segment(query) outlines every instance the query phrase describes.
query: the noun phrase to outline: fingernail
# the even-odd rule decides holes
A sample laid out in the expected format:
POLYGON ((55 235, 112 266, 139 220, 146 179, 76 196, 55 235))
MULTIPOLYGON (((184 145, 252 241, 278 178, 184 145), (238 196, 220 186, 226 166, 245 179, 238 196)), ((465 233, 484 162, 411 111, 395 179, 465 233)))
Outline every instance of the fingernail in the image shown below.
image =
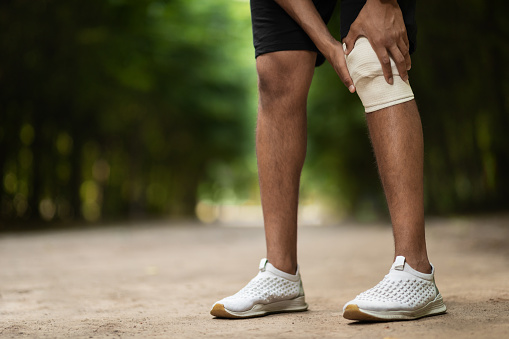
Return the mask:
POLYGON ((352 93, 354 93, 355 89, 354 85, 350 85, 349 87, 349 91, 352 93))
POLYGON ((393 84, 393 79, 391 76, 389 79, 389 84, 393 85, 391 84, 393 84))

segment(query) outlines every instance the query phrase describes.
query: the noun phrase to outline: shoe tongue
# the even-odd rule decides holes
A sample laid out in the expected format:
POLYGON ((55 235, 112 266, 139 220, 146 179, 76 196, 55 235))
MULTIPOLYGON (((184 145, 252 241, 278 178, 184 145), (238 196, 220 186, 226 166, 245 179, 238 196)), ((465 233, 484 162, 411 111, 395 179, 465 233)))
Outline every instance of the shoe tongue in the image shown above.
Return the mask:
POLYGON ((263 272, 264 271, 265 271, 266 264, 268 263, 268 259, 264 258, 262 259, 261 260, 259 266, 259 270, 263 272))
POLYGON ((403 271, 405 266, 405 260, 406 260, 404 256, 397 256, 392 266, 392 269, 396 270, 403 271))

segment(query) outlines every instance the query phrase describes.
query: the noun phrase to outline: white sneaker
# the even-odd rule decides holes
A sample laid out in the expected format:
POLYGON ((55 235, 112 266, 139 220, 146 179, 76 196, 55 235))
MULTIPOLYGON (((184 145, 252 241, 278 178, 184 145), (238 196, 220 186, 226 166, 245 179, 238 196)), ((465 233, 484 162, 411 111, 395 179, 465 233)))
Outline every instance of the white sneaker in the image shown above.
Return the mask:
POLYGON ((385 276, 383 280, 374 287, 360 294, 353 300, 347 303, 343 309, 343 317, 350 320, 371 321, 408 320, 421 318, 421 317, 445 313, 446 309, 442 297, 437 288, 434 279, 434 268, 432 265, 432 273, 428 274, 421 273, 413 269, 405 261, 405 257, 399 255, 393 264, 389 273, 385 276))
POLYGON ((225 298, 215 303, 210 312, 211 315, 222 318, 245 318, 261 316, 273 313, 303 311, 307 310, 308 306, 305 301, 304 293, 298 267, 296 274, 292 275, 279 270, 269 263, 267 259, 262 259, 259 266, 259 272, 257 276, 250 281, 247 285, 234 295, 225 298))

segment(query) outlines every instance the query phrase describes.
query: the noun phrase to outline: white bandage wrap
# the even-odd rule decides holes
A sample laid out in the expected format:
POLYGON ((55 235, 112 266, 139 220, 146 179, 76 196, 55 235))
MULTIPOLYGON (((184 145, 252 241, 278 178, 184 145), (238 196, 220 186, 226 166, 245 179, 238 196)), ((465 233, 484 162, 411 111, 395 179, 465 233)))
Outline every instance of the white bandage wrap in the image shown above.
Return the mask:
POLYGON ((365 108, 365 112, 368 113, 388 107, 414 99, 414 95, 409 83, 402 80, 394 62, 391 57, 391 64, 393 76, 393 85, 388 84, 385 80, 380 62, 369 41, 366 38, 362 37, 355 42, 355 46, 349 55, 345 55, 347 66, 359 96, 365 108))

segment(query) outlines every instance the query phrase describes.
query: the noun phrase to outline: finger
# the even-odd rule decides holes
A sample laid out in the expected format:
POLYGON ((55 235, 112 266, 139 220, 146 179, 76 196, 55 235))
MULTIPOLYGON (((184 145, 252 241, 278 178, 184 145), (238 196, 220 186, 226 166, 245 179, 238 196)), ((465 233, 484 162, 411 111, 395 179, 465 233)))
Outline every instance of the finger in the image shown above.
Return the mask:
POLYGON ((407 33, 406 34, 406 29, 404 34, 402 34, 403 43, 406 45, 407 49, 409 49, 410 45, 407 33))
POLYGON ((403 81, 407 81, 408 77, 405 58, 399 48, 395 45, 391 48, 391 55, 396 65, 396 67, 400 76, 403 81))
POLYGON ((406 69, 407 71, 411 69, 411 58, 409 52, 409 46, 405 44, 403 40, 400 40, 399 44, 398 42, 398 46, 403 55, 403 56, 405 59, 406 69))
POLYGON ((405 56, 405 62, 407 71, 409 71, 411 68, 411 58, 409 53, 408 52, 405 56))
POLYGON ((345 70, 340 68, 341 69, 336 69, 336 71, 341 80, 351 93, 354 93, 356 89, 350 76, 347 70, 345 73, 345 70))
POLYGON ((344 84, 349 90, 352 93, 354 93, 356 89, 355 88, 353 81, 350 75, 346 64, 346 60, 344 58, 340 58, 338 64, 335 68, 336 72, 344 84))
POLYGON ((381 47, 374 50, 381 64, 383 72, 386 82, 392 85, 393 83, 393 77, 389 55, 385 47, 381 47))
POLYGON ((356 41, 362 33, 357 29, 357 27, 352 24, 351 26, 348 34, 343 41, 346 45, 346 47, 345 54, 348 55, 353 49, 356 41))
POLYGON ((343 43, 345 44, 346 48, 345 47, 344 52, 347 56, 351 52, 354 47, 355 43, 355 39, 349 32, 349 35, 343 39, 343 43))

